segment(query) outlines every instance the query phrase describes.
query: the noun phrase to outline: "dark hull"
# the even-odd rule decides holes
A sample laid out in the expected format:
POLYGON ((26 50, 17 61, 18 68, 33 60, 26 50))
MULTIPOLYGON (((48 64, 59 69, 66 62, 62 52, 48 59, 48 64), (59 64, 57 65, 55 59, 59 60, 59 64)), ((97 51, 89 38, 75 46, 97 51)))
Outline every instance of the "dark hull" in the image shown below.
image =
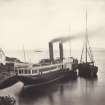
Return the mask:
POLYGON ((56 81, 62 80, 75 79, 77 78, 77 72, 75 70, 69 71, 69 69, 65 69, 67 70, 60 70, 44 74, 42 74, 35 76, 30 75, 32 76, 20 76, 16 75, 10 76, 6 79, 2 80, 2 82, 0 82, 0 89, 3 89, 11 86, 17 82, 20 81, 24 83, 24 87, 29 87, 33 86, 36 87, 41 86, 45 86, 56 81))
POLYGON ((79 76, 88 77, 96 77, 97 76, 98 68, 97 66, 91 65, 85 63, 83 64, 79 64, 78 68, 79 72, 79 76))
POLYGON ((77 78, 77 72, 73 71, 65 70, 61 70, 63 71, 56 71, 51 73, 39 75, 40 76, 17 76, 18 80, 23 82, 25 87, 33 86, 36 87, 46 85, 59 80, 70 78, 77 78))

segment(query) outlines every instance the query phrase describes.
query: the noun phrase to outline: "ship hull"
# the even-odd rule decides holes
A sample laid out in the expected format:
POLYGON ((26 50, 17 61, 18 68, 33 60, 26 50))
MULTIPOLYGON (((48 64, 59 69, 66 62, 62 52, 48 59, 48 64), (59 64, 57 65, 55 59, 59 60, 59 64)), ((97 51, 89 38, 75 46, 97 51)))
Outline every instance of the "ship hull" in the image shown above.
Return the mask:
POLYGON ((73 78, 71 79, 76 78, 77 78, 77 72, 75 71, 64 70, 62 71, 57 71, 52 73, 44 74, 36 76, 17 76, 18 80, 23 82, 25 87, 33 86, 37 86, 35 87, 46 85, 59 80, 65 80, 63 79, 73 78))
POLYGON ((79 64, 78 68, 79 72, 79 76, 86 77, 96 77, 97 76, 98 68, 97 66, 90 65, 83 63, 85 64, 79 64))
POLYGON ((39 66, 39 69, 38 67, 30 69, 24 68, 26 69, 20 68, 15 69, 15 75, 14 75, 11 77, 9 77, 1 83, 0 84, 0 89, 2 89, 10 86, 14 84, 19 81, 23 82, 25 87, 30 86, 37 86, 35 87, 46 85, 59 80, 71 79, 69 78, 73 79, 77 78, 77 73, 76 68, 77 70, 77 64, 74 64, 70 66, 72 68, 69 68, 66 64, 64 65, 58 65, 54 64, 56 65, 39 66))

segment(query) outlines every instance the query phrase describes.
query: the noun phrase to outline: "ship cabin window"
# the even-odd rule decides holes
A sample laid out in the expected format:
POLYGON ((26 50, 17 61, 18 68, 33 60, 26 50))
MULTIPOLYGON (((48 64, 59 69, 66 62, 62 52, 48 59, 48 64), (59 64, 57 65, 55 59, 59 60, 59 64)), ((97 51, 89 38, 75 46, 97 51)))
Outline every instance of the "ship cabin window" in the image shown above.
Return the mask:
POLYGON ((27 74, 27 70, 26 69, 24 73, 27 74))
POLYGON ((32 74, 35 73, 37 73, 37 70, 32 70, 32 74))
POLYGON ((21 74, 21 70, 19 70, 19 74, 21 74))
POLYGON ((31 75, 31 71, 29 70, 27 70, 29 75, 30 73, 31 75))
POLYGON ((21 71, 23 75, 24 71, 23 73, 24 70, 22 69, 21 71))
POLYGON ((24 70, 24 73, 27 74, 31 74, 31 71, 29 70, 24 70))
POLYGON ((18 70, 18 72, 19 74, 23 74, 23 70, 21 69, 22 70, 18 70))

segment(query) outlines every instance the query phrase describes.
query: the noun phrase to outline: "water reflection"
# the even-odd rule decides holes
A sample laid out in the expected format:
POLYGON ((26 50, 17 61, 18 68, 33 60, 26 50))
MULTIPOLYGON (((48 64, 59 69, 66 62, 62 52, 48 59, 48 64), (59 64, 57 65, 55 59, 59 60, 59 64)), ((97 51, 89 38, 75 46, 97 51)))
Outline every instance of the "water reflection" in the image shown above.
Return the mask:
POLYGON ((58 81, 54 83, 47 86, 36 88, 35 87, 29 88, 24 88, 24 89, 19 96, 20 98, 19 103, 20 101, 20 105, 23 105, 23 103, 26 105, 36 105, 36 103, 40 105, 41 105, 41 101, 46 100, 46 105, 48 104, 49 105, 56 105, 56 102, 59 101, 57 100, 62 101, 63 97, 64 99, 65 90, 71 89, 71 91, 73 87, 74 89, 78 86, 75 85, 77 85, 76 83, 77 79, 75 80, 70 80, 62 81, 58 81), (39 101, 40 99, 40 103, 39 101))
POLYGON ((80 78, 80 85, 81 91, 80 91, 82 95, 83 96, 87 97, 86 96, 88 97, 88 94, 90 97, 91 93, 92 95, 95 90, 95 87, 97 87, 97 82, 98 78, 94 78, 88 79, 80 78))
POLYGON ((19 101, 20 105, 43 105, 41 104, 50 105, 69 105, 73 104, 76 105, 78 104, 82 105, 84 103, 86 105, 90 104, 91 100, 94 99, 95 91, 95 87, 97 87, 97 84, 98 78, 84 79, 86 78, 78 78, 74 80, 62 81, 57 82, 45 87, 37 88, 28 88, 24 89, 20 95, 20 99, 19 101), (86 104, 87 103, 89 104, 86 104))
MULTIPOLYGON (((49 84, 45 86, 36 88, 36 87, 21 88, 21 92, 17 92, 19 93, 17 99, 19 105, 51 105, 85 105, 98 105, 101 99, 101 102, 105 102, 104 88, 100 87, 98 80, 98 78, 94 78, 86 79, 88 78, 83 78, 77 77, 79 78, 72 79, 60 80, 51 84, 49 84), (102 88, 102 90, 99 89, 102 88)), ((16 93, 17 87, 19 87, 21 86, 13 85, 14 89, 11 90, 14 90, 16 93)))

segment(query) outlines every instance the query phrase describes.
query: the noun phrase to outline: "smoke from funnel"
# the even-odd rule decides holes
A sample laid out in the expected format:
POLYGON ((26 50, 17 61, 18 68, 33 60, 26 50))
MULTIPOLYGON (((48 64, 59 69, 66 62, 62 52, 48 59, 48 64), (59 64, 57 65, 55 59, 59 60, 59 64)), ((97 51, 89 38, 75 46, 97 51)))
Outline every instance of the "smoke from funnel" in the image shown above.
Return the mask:
POLYGON ((63 43, 67 41, 80 38, 84 36, 83 33, 81 33, 77 35, 72 36, 74 35, 70 36, 62 37, 56 38, 50 41, 53 43, 56 42, 62 42, 63 43))
MULTIPOLYGON (((85 32, 81 32, 76 34, 75 34, 71 36, 72 35, 69 35, 65 37, 59 37, 52 40, 50 41, 53 43, 58 42, 62 42, 62 43, 72 40, 79 39, 85 37, 85 32)), ((95 36, 97 36, 97 32, 101 31, 103 28, 104 27, 101 27, 99 28, 88 32, 88 36, 90 37, 95 36)))

